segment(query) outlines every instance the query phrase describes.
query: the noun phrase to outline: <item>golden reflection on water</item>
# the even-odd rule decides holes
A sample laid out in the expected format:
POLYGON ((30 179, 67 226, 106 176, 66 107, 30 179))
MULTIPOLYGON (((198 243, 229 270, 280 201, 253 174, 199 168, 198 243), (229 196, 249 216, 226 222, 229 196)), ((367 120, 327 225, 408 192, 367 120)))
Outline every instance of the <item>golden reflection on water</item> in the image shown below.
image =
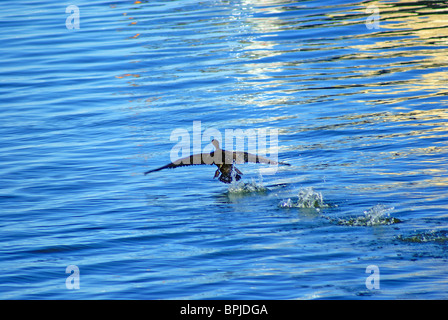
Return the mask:
MULTIPOLYGON (((446 66, 448 62, 448 6, 436 2, 406 1, 401 0, 394 2, 376 1, 364 2, 365 7, 374 6, 379 8, 381 28, 369 36, 383 39, 373 43, 351 46, 373 58, 390 58, 392 62, 383 66, 386 68, 395 69, 396 72, 406 72, 417 68, 429 71, 416 78, 407 78, 395 82, 395 86, 391 86, 371 91, 380 94, 396 94, 406 92, 414 92, 428 90, 426 97, 434 97, 448 94, 447 86, 448 72, 438 69, 446 66), (395 63, 393 62, 396 57, 408 58, 412 59, 411 61, 395 63), (440 48, 433 47, 440 44, 440 48)), ((390 97, 388 103, 393 103, 405 101, 411 97, 402 96, 398 98, 390 97)), ((366 70, 367 75, 373 75, 378 70, 366 70)))
MULTIPOLYGON (((448 6, 432 2, 410 1, 375 1, 363 2, 359 8, 349 11, 344 7, 329 7, 327 26, 319 22, 321 28, 328 28, 330 33, 332 25, 347 25, 351 28, 365 30, 360 34, 337 37, 335 42, 313 49, 313 42, 321 44, 322 40, 317 39, 304 43, 289 41, 285 47, 280 33, 296 28, 298 33, 307 31, 301 26, 309 17, 305 16, 297 20, 289 20, 277 14, 287 9, 277 6, 257 8, 250 6, 251 1, 244 1, 252 9, 270 15, 249 18, 251 29, 263 35, 270 34, 269 40, 254 36, 246 44, 245 48, 250 55, 245 67, 246 71, 241 81, 264 93, 243 97, 244 104, 271 109, 284 108, 291 104, 303 104, 324 101, 326 97, 309 97, 300 102, 292 101, 285 88, 291 93, 305 91, 312 89, 306 81, 312 80, 319 81, 319 77, 324 77, 323 86, 327 80, 335 80, 332 88, 341 89, 352 88, 351 92, 335 90, 331 92, 331 97, 358 94, 362 94, 362 98, 356 99, 357 103, 374 106, 380 104, 396 104, 397 113, 387 112, 374 115, 370 114, 352 115, 335 123, 333 116, 330 124, 323 126, 308 125, 300 128, 281 128, 280 134, 292 134, 305 131, 324 130, 337 130, 344 127, 361 126, 372 123, 382 123, 386 126, 405 127, 395 132, 352 137, 352 141, 356 140, 364 145, 383 143, 385 139, 415 138, 424 140, 435 139, 448 139, 448 111, 442 107, 448 104, 448 71, 443 70, 448 64, 448 6), (280 58, 281 54, 301 53, 307 50, 338 50, 345 42, 352 51, 343 53, 333 61, 323 61, 318 69, 307 65, 310 61, 285 59, 280 58), (369 30, 365 25, 367 14, 366 9, 370 6, 379 7, 380 19, 380 28, 369 30), (420 98, 428 99, 425 104, 439 104, 440 108, 429 110, 415 110, 420 98), (352 67, 347 63, 342 66, 338 65, 338 61, 353 61, 352 67), (265 62, 261 59, 279 57, 279 60, 265 62), (351 80, 353 83, 338 83, 342 80, 351 80), (283 95, 274 98, 278 89, 283 95), (288 75, 281 74, 285 69, 289 71, 288 75), (279 42, 273 40, 278 35, 279 42)), ((441 142, 435 145, 431 141, 429 147, 419 147, 382 154, 379 159, 409 158, 413 155, 446 154, 448 150, 445 143, 441 142)), ((291 120, 291 117, 271 117, 267 116, 244 120, 259 125, 266 122, 291 120)), ((351 142, 342 140, 332 142, 332 148, 341 147, 351 142)), ((305 2, 302 8, 289 6, 287 10, 302 10, 307 7, 305 2)), ((438 179, 437 185, 445 184, 447 179, 438 179)), ((299 147, 299 149, 315 148, 316 145, 299 147)), ((327 145, 323 141, 319 148, 327 145)))
MULTIPOLYGON (((289 6, 289 1, 268 1, 256 2, 245 0, 244 9, 251 12, 245 21, 254 34, 244 42, 244 55, 238 56, 247 60, 243 67, 241 81, 248 87, 253 87, 266 93, 276 94, 276 88, 280 89, 286 100, 290 100, 288 94, 308 90, 324 76, 326 81, 334 79, 332 87, 338 89, 353 88, 353 92, 345 92, 332 91, 331 96, 351 95, 357 93, 379 97, 360 102, 368 105, 385 104, 395 104, 412 100, 420 97, 440 99, 441 103, 448 103, 448 99, 442 98, 448 94, 448 71, 439 69, 448 66, 448 6, 435 2, 407 1, 374 1, 364 2, 349 10, 344 6, 328 6, 328 13, 323 14, 327 20, 316 22, 315 26, 323 29, 346 25, 353 29, 365 31, 360 34, 336 37, 334 42, 330 43, 323 37, 304 43, 298 40, 282 38, 282 33, 293 30, 306 34, 308 28, 313 28, 313 16, 304 14, 307 8, 306 2, 298 6, 289 6), (321 62, 321 66, 317 69, 313 66, 314 61, 299 58, 301 53, 311 50, 338 50, 345 47, 353 49, 348 53, 341 50, 341 55, 330 60, 321 62), (380 16, 380 28, 369 30, 365 24, 369 14, 367 8, 372 6, 378 7, 380 16), (297 54, 298 60, 281 59, 282 54, 297 54), (299 19, 280 13, 295 10, 299 13, 299 19), (338 65, 338 61, 348 61, 343 65, 338 65), (267 62, 262 60, 269 58, 267 62)), ((276 100, 266 94, 241 99, 247 104, 253 104, 261 107, 276 104, 276 100)))
MULTIPOLYGON (((221 42, 228 43, 229 58, 223 64, 200 66, 202 73, 228 72, 236 81, 224 90, 235 90, 231 103, 237 102, 235 108, 245 106, 264 111, 229 120, 230 124, 278 128, 280 135, 301 136, 307 132, 313 133, 338 131, 336 135, 326 138, 324 134, 316 140, 283 147, 295 151, 356 148, 394 145, 388 151, 359 153, 359 158, 333 164, 352 168, 353 164, 361 166, 373 166, 389 161, 393 166, 377 174, 391 176, 423 174, 430 177, 416 182, 422 186, 447 186, 446 169, 440 167, 441 158, 448 153, 448 111, 445 107, 448 103, 448 70, 448 5, 427 1, 372 1, 343 5, 329 5, 323 8, 311 8, 313 4, 305 1, 297 5, 285 0, 245 1, 228 5, 232 16, 215 20, 232 31, 219 37, 221 42), (393 170, 394 163, 406 163, 416 158, 421 162, 436 162, 437 167, 424 171, 393 170), (366 9, 371 6, 379 7, 380 29, 368 29, 365 22, 369 15, 366 9), (334 116, 351 101, 365 107, 365 111, 351 110, 349 115, 334 116), (329 117, 312 118, 315 105, 319 111, 328 108, 329 117), (370 112, 366 110, 395 103, 384 112, 370 112), (338 105, 320 106, 329 101, 339 101, 338 105), (356 133, 348 138, 349 133, 341 134, 342 129, 356 133), (422 144, 403 147, 408 142, 422 144), (425 110, 430 103, 434 109, 425 110), (376 132, 372 128, 385 129, 376 132)), ((137 72, 116 76, 130 80, 141 79, 137 72)), ((199 50, 202 43, 193 35, 199 50)), ((137 28, 136 23, 127 28, 137 28)))

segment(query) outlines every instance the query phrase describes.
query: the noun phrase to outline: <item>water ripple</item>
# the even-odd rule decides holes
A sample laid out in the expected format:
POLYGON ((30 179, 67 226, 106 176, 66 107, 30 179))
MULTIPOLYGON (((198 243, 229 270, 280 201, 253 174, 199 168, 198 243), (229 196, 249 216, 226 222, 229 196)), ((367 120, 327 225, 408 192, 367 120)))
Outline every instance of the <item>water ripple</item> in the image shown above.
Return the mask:
POLYGON ((447 8, 443 2, 376 1, 310 1, 268 0, 194 1, 76 1, 81 13, 80 29, 67 30, 65 6, 47 1, 31 1, 26 6, 8 2, 0 3, 0 20, 9 22, 0 28, 2 64, 0 69, 1 123, 0 216, 0 297, 7 299, 133 299, 192 299, 400 298, 446 298, 446 257, 447 161, 447 8), (214 169, 208 166, 161 171, 146 177, 142 172, 168 163, 174 143, 169 136, 174 129, 191 131, 193 121, 202 121, 202 129, 277 129, 279 133, 278 157, 292 166, 264 176, 258 166, 244 165, 244 181, 228 187, 212 179, 214 169), (81 289, 77 291, 65 288, 65 267, 75 264, 81 269, 81 289), (381 269, 381 290, 373 291, 365 288, 366 267, 373 264, 381 269), (379 28, 368 28, 371 4, 379 9, 379 28))

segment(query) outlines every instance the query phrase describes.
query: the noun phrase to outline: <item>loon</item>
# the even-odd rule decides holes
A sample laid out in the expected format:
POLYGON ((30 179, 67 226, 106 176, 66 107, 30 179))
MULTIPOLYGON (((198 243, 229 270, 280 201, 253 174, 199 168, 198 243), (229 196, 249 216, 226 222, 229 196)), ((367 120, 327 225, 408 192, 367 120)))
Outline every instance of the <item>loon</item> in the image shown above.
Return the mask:
POLYGON ((235 152, 227 151, 220 148, 219 141, 215 139, 211 141, 216 150, 209 153, 201 153, 182 158, 156 169, 150 170, 144 173, 145 175, 149 173, 159 171, 165 169, 193 165, 215 165, 218 167, 213 178, 218 178, 219 181, 229 184, 233 181, 234 177, 237 182, 241 179, 242 172, 235 167, 233 163, 248 163, 246 162, 261 163, 275 165, 279 164, 284 165, 290 165, 289 163, 279 162, 260 156, 246 152, 237 151, 235 152), (233 176, 232 175, 233 170, 235 172, 233 176))

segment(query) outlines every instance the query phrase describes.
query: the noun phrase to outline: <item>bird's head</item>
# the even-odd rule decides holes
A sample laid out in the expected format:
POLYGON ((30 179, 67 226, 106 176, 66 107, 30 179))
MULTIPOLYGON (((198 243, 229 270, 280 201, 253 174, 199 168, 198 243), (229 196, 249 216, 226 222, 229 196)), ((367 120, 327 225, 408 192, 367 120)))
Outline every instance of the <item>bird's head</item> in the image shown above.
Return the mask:
POLYGON ((219 141, 215 139, 214 138, 211 142, 217 150, 218 148, 219 150, 219 141))

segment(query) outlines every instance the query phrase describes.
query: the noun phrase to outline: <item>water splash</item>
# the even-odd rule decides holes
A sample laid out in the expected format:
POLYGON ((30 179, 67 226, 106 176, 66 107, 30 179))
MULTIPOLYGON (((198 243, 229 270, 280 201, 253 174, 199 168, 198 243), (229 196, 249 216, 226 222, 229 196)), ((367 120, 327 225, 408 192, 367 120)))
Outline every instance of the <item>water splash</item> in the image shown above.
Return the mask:
POLYGON ((269 189, 264 186, 263 182, 263 178, 260 174, 257 182, 253 177, 251 181, 251 182, 246 183, 241 181, 236 181, 235 177, 237 173, 236 173, 234 169, 233 169, 231 173, 232 177, 232 181, 229 186, 228 188, 228 192, 230 193, 237 194, 252 193, 259 192, 265 192, 269 189))
POLYGON ((315 190, 311 187, 300 188, 297 199, 293 199, 289 198, 281 201, 278 205, 281 208, 316 208, 316 209, 328 207, 330 206, 324 202, 322 194, 319 192, 313 191, 315 190))
POLYGON ((402 220, 390 216, 390 212, 394 210, 394 207, 387 207, 382 204, 378 204, 367 210, 364 212, 364 216, 345 218, 329 219, 334 222, 340 225, 353 226, 369 226, 388 225, 398 223, 402 220))

